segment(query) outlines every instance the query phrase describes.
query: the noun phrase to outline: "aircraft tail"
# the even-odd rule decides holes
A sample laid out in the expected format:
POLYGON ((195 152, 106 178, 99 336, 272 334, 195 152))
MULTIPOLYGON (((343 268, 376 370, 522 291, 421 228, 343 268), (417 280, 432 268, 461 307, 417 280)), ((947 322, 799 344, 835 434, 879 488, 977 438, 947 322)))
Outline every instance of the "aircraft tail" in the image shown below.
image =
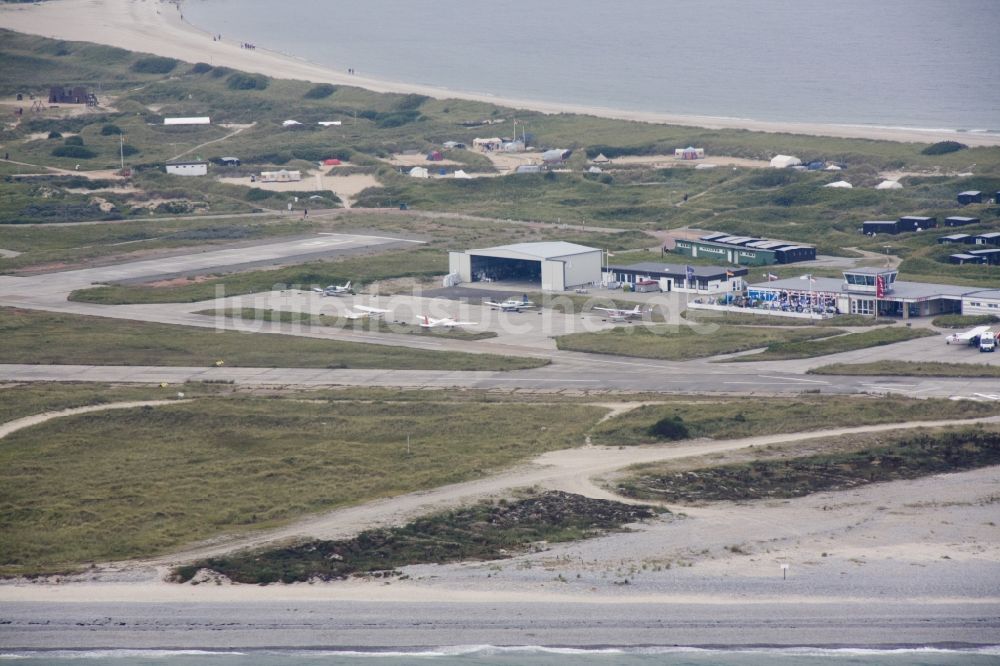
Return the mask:
POLYGON ((345 284, 344 289, 346 290, 350 290, 351 286, 351 282, 350 280, 345 284))

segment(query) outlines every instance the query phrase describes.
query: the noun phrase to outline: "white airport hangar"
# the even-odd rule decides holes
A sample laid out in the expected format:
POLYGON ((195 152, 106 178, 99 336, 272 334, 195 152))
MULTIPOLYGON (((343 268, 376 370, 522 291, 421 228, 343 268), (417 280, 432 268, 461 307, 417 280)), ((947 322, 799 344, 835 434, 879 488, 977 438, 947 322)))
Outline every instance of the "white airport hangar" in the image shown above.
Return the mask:
POLYGON ((562 241, 523 243, 449 253, 449 272, 457 275, 461 283, 503 281, 524 283, 529 282, 539 283, 542 290, 558 291, 600 283, 602 272, 602 250, 562 241))

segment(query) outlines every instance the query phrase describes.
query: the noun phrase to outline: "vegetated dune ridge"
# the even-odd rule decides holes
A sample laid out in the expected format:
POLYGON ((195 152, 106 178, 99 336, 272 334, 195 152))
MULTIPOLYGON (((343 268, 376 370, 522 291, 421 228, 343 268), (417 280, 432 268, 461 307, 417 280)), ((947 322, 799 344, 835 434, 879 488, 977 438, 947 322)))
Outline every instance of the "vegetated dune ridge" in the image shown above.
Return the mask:
POLYGON ((173 4, 138 0, 51 0, 38 4, 0 3, 0 27, 26 33, 61 39, 93 42, 190 61, 200 61, 275 77, 362 87, 377 92, 416 93, 438 98, 460 98, 548 113, 574 113, 646 122, 703 127, 713 129, 728 128, 825 136, 929 143, 944 140, 958 140, 970 146, 1000 145, 1000 135, 958 132, 943 130, 759 121, 747 119, 655 113, 497 97, 350 75, 292 56, 269 51, 263 45, 251 52, 243 51, 237 43, 213 40, 211 35, 185 22, 179 8, 173 4))

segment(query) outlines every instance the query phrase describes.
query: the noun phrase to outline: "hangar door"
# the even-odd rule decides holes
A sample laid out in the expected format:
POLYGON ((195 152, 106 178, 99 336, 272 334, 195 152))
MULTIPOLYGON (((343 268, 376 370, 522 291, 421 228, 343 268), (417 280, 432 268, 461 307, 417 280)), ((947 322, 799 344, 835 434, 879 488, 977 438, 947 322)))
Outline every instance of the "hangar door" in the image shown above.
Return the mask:
POLYGON ((471 277, 473 282, 485 280, 523 282, 540 282, 542 278, 542 262, 539 260, 519 259, 480 255, 471 255, 471 277))
POLYGON ((565 290, 564 270, 564 264, 560 261, 543 261, 541 264, 541 281, 542 289, 548 291, 561 291, 565 290))

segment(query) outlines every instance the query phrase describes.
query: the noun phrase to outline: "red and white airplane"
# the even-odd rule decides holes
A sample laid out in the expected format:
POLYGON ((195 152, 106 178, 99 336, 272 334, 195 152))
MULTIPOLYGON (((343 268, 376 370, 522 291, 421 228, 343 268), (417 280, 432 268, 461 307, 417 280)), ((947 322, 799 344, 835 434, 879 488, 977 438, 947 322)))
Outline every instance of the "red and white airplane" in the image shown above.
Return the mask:
POLYGON ((432 328, 445 327, 447 328, 476 325, 479 323, 475 322, 457 321, 451 318, 433 319, 429 318, 427 315, 423 315, 420 319, 417 320, 420 327, 425 328, 432 328))

